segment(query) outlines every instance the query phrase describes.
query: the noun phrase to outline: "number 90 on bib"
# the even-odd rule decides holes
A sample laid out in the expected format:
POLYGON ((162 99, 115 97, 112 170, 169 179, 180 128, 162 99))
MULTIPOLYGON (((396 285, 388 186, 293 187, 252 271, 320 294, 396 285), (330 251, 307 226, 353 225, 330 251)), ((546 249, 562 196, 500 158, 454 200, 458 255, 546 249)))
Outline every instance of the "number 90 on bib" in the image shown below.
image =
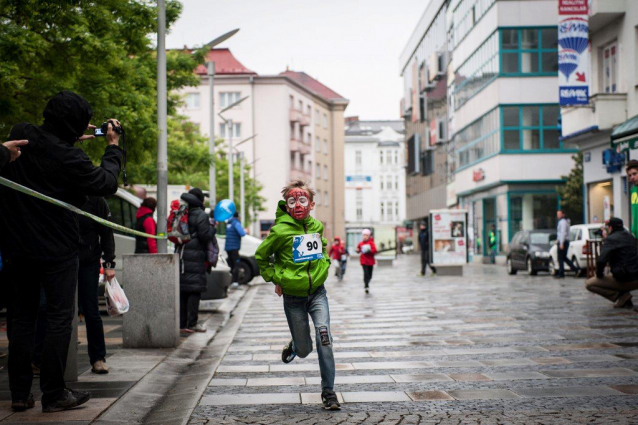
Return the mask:
POLYGON ((295 263, 299 263, 321 259, 323 258, 322 249, 323 247, 321 237, 317 232, 313 234, 306 234, 293 237, 293 260, 295 263))

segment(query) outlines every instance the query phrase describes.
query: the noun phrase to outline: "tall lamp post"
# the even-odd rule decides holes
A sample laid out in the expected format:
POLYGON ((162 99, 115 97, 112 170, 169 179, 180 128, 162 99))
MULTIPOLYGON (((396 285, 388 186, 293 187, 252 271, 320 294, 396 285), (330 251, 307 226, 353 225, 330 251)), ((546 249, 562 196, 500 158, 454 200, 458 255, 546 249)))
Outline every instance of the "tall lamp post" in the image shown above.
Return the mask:
POLYGON ((222 114, 228 110, 233 108, 241 103, 246 100, 250 96, 246 96, 234 102, 225 108, 220 111, 218 115, 221 119, 226 125, 228 134, 228 140, 229 144, 228 157, 229 178, 228 182, 229 186, 229 198, 232 202, 234 199, 234 194, 233 157, 233 147, 232 143, 233 129, 233 124, 232 119, 226 119, 222 114))
MULTIPOLYGON (((166 64, 165 33, 166 29, 165 0, 158 0, 158 23, 157 46, 157 118, 158 132, 157 167, 157 235, 166 235, 167 199, 167 97, 166 64)), ((167 253, 167 239, 158 239, 158 254, 167 253)))
MULTIPOLYGON (((215 151, 215 136, 214 113, 215 106, 214 85, 215 65, 214 61, 209 61, 207 64, 207 73, 209 80, 210 109, 209 114, 209 154, 210 158, 209 173, 209 195, 210 203, 212 207, 217 203, 216 196, 216 174, 215 151)), ((227 40, 239 31, 239 29, 234 29, 207 43, 207 45, 211 50, 217 45, 227 40)))
MULTIPOLYGON (((255 138, 257 134, 255 134, 238 143, 233 149, 237 154, 239 156, 240 172, 240 218, 243 226, 245 222, 245 174, 244 170, 245 164, 244 152, 239 151, 236 147, 255 138)), ((251 165, 255 163, 257 159, 251 163, 251 165)))

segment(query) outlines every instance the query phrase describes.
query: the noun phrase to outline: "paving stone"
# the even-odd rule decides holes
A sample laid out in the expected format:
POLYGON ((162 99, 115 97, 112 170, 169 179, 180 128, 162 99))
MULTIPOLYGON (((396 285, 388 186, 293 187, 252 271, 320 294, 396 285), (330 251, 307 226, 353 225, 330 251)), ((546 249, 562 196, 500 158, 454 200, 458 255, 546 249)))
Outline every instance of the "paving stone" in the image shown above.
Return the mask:
POLYGON ((458 400, 486 400, 507 399, 511 399, 518 398, 518 395, 508 390, 494 389, 478 389, 474 390, 453 390, 447 391, 451 396, 458 400))
POLYGON ((521 388, 517 388, 512 390, 517 394, 523 397, 596 397, 617 395, 621 395, 621 392, 614 390, 609 387, 599 386, 583 386, 581 387, 564 387, 542 388, 529 388, 525 389, 521 388))
POLYGON ((485 360, 481 360, 480 363, 487 366, 516 366, 535 365, 536 363, 529 359, 522 358, 520 359, 505 359, 485 360))
POLYGON ((248 379, 246 386, 252 387, 253 386, 272 386, 305 385, 306 383, 304 377, 290 377, 286 378, 258 378, 248 379))
MULTIPOLYGON (((301 393, 301 403, 305 405, 308 404, 322 404, 321 393, 301 393)), ((344 403, 344 400, 342 395, 340 392, 336 392, 338 402, 342 404, 344 403)))
POLYGON ((611 385, 610 388, 615 389, 613 390, 619 391, 625 394, 632 395, 638 395, 638 385, 611 385))
POLYGON ((559 357, 537 357, 531 359, 532 361, 541 365, 549 365, 566 364, 570 364, 571 362, 565 358, 559 357))
POLYGON ((447 392, 441 391, 436 390, 434 391, 430 391, 408 392, 407 395, 414 401, 427 401, 450 400, 455 400, 447 392))
POLYGON ((603 377, 626 376, 638 376, 638 373, 626 368, 608 368, 606 369, 581 369, 559 370, 541 370, 540 372, 547 376, 555 378, 588 378, 603 377))
POLYGON ((431 368, 432 364, 428 362, 363 362, 361 363, 353 363, 355 370, 365 370, 388 369, 412 369, 431 368))
POLYGON ((578 355, 576 356, 565 356, 565 360, 566 359, 572 362, 616 362, 622 360, 616 356, 610 355, 578 355))
POLYGON ((409 375, 411 374, 397 375, 390 375, 393 380, 398 383, 421 382, 429 382, 450 381, 454 380, 447 375, 439 373, 432 373, 430 374, 417 374, 409 375))
POLYGON ((497 381, 522 380, 544 379, 548 379, 547 376, 537 372, 530 372, 518 371, 516 372, 487 373, 484 375, 492 380, 497 381))
POLYGON ((210 381, 209 386, 245 386, 247 382, 247 379, 223 379, 215 378, 210 381))
POLYGON ((199 404, 205 406, 209 405, 213 406, 230 405, 263 405, 286 404, 297 404, 301 403, 300 394, 298 393, 263 393, 259 394, 238 394, 216 395, 207 395, 203 396, 199 404))
POLYGON ((411 401, 411 400, 406 393, 393 391, 394 392, 382 391, 364 391, 360 392, 342 392, 345 403, 361 403, 384 402, 392 402, 411 401))
POLYGON ((491 379, 483 374, 477 373, 449 373, 448 376, 456 381, 490 381, 491 379))
POLYGON ((447 367, 451 368, 466 367, 479 367, 483 365, 477 361, 471 360, 464 360, 466 361, 460 360, 456 361, 452 360, 453 361, 431 361, 432 366, 437 367, 447 367))

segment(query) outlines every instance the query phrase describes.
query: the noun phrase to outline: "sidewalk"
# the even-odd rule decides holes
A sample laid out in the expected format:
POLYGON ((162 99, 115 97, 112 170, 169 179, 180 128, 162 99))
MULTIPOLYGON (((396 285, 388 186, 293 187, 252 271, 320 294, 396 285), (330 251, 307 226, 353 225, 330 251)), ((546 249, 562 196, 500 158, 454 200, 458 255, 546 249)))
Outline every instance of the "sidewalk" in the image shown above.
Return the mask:
MULTIPOLYGON (((36 407, 25 412, 15 413, 11 411, 7 366, 7 357, 0 359, 0 365, 5 367, 0 372, 0 424, 25 423, 57 423, 74 424, 107 423, 111 424, 152 423, 155 419, 164 424, 183 421, 175 421, 176 417, 172 414, 172 420, 166 420, 168 415, 160 412, 165 405, 165 401, 188 381, 189 369, 199 375, 203 372, 200 367, 192 368, 202 349, 208 345, 228 320, 232 312, 249 289, 241 288, 229 294, 227 299, 206 302, 207 306, 217 307, 213 312, 200 312, 200 321, 204 321, 209 331, 184 338, 177 349, 122 349, 122 319, 103 316, 107 353, 107 364, 110 368, 110 374, 100 375, 91 373, 87 350, 86 331, 83 322, 79 326, 78 369, 80 374, 77 382, 67 383, 70 388, 92 392, 92 400, 79 408, 63 412, 45 414, 41 412, 39 378, 34 378, 32 390, 36 401, 36 407)), ((5 329, 0 329, 0 352, 8 352, 8 343, 5 329)), ((171 405, 182 405, 189 394, 179 393, 181 403, 167 403, 171 405)), ((189 413, 183 412, 182 417, 188 418, 189 413)))

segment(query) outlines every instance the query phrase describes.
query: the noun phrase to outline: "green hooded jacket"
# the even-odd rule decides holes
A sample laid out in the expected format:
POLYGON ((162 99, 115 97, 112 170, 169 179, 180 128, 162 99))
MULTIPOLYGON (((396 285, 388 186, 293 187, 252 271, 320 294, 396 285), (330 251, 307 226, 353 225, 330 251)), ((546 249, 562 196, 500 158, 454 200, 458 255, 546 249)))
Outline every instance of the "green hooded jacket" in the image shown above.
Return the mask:
POLYGON ((262 276, 266 281, 281 285, 284 294, 300 297, 306 297, 315 292, 326 281, 331 263, 326 251, 327 241, 323 236, 323 224, 310 216, 302 221, 293 218, 287 213, 285 201, 280 201, 277 208, 275 225, 271 229, 269 235, 260 245, 255 255, 262 276), (316 233, 321 234, 323 258, 300 263, 293 262, 293 236, 316 233), (274 254, 274 263, 271 262, 271 258, 274 254))

